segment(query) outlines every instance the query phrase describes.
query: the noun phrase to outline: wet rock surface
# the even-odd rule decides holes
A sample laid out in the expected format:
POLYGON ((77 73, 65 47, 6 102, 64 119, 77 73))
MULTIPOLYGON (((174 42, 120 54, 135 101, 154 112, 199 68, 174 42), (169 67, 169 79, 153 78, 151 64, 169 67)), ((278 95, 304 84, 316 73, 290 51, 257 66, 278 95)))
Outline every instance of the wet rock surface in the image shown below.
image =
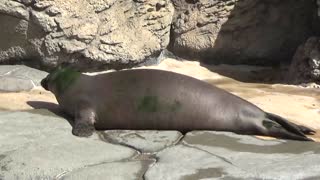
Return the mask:
POLYGON ((227 178, 232 177, 240 177, 247 178, 251 176, 246 172, 236 167, 230 163, 224 160, 224 158, 209 153, 195 148, 191 148, 183 145, 177 145, 169 148, 157 153, 157 163, 150 168, 145 175, 147 179, 191 179, 214 178, 219 178, 223 177, 227 178))
POLYGON ((70 172, 76 170, 89 166, 110 162, 120 161, 134 156, 138 153, 132 149, 118 145, 111 144, 101 141, 95 136, 88 138, 80 138, 76 137, 71 134, 71 126, 65 119, 61 118, 46 110, 36 110, 27 112, 0 112, 1 135, 0 136, 0 152, 1 156, 0 165, 0 179, 53 179, 70 172))
POLYGON ((0 67, 0 91, 18 92, 19 91, 27 91, 37 87, 40 87, 40 81, 49 73, 21 65, 3 65, 1 66, 0 67))
POLYGON ((202 150, 220 157, 222 157, 233 165, 243 170, 257 178, 266 179, 302 179, 320 177, 320 172, 318 171, 320 160, 319 156, 320 150, 320 144, 313 142, 285 141, 287 140, 262 140, 251 136, 237 135, 232 133, 220 132, 190 132, 183 140, 183 144, 202 150))
POLYGON ((286 178, 293 179, 320 178, 319 166, 320 160, 320 144, 313 142, 304 142, 280 140, 264 140, 253 137, 226 132, 196 131, 188 133, 180 139, 181 133, 173 131, 110 131, 98 132, 89 138, 79 138, 72 135, 70 122, 46 110, 33 110, 29 111, 0 111, 0 155, 0 179, 26 179, 30 178, 47 179, 57 178, 66 179, 103 179, 107 177, 122 179, 132 178, 137 179, 201 179, 206 178, 239 179, 277 179, 286 178), (102 132, 112 140, 111 144, 100 137, 102 132))

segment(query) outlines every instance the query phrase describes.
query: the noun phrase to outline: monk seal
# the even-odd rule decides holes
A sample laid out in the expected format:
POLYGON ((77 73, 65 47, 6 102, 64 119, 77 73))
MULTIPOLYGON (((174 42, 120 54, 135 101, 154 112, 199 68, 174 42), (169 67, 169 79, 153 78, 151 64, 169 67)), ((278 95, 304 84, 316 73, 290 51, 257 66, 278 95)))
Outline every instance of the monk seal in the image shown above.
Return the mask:
POLYGON ((41 81, 42 87, 52 92, 55 96, 62 110, 74 118, 74 126, 71 132, 75 135, 85 137, 92 135, 94 130, 124 129, 137 130, 178 130, 184 133, 193 130, 231 131, 240 134, 270 136, 280 138, 298 140, 313 141, 304 135, 307 134, 313 134, 313 130, 304 126, 297 125, 277 115, 266 112, 249 102, 224 90, 202 81, 188 76, 163 70, 141 69, 117 71, 93 76, 83 74, 70 68, 58 68, 41 81))

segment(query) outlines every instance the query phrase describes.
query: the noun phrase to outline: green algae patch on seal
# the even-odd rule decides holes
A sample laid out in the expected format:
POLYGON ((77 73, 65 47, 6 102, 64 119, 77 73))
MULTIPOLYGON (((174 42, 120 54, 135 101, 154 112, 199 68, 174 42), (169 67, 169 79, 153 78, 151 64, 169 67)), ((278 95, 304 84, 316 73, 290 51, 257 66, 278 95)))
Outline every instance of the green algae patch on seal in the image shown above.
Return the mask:
POLYGON ((138 107, 138 111, 149 112, 155 112, 159 110, 159 104, 158 97, 156 96, 144 96, 140 101, 138 107))
POLYGON ((54 84, 56 93, 60 94, 64 92, 69 86, 71 86, 74 81, 80 77, 81 73, 70 68, 58 68, 47 76, 46 78, 41 81, 41 85, 46 89, 48 89, 48 84, 54 84))

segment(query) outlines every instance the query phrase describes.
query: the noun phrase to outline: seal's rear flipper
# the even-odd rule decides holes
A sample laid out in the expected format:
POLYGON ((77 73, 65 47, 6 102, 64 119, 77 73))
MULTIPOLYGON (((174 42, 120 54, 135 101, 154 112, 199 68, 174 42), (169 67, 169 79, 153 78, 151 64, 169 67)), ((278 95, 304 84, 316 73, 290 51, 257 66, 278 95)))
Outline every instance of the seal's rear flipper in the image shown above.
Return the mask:
POLYGON ((302 133, 308 135, 312 135, 316 133, 315 131, 307 127, 302 125, 298 125, 289 121, 285 119, 280 116, 270 113, 267 113, 268 118, 273 120, 277 122, 285 127, 289 127, 288 128, 292 127, 298 130, 302 133))
POLYGON ((316 133, 315 132, 315 131, 307 127, 302 125, 298 125, 289 121, 285 119, 280 116, 270 113, 266 113, 268 119, 273 120, 278 123, 282 125, 284 127, 290 131, 291 131, 298 134, 308 134, 308 135, 316 133))
MULTIPOLYGON (((288 131, 281 126, 277 127, 274 126, 268 129, 268 134, 266 134, 270 136, 277 137, 287 139, 303 141, 313 141, 313 140, 303 135, 304 136, 298 135, 288 131)), ((275 123, 277 122, 272 122, 275 123)))
POLYGON ((300 130, 305 134, 309 135, 313 135, 317 132, 307 127, 302 125, 298 125, 300 130))
POLYGON ((263 121, 263 126, 267 128, 270 136, 280 137, 283 138, 297 140, 309 141, 313 141, 313 140, 305 136, 305 134, 309 134, 315 131, 312 130, 304 126, 300 126, 293 123, 277 115, 269 113, 267 113, 266 117, 267 119, 263 121))

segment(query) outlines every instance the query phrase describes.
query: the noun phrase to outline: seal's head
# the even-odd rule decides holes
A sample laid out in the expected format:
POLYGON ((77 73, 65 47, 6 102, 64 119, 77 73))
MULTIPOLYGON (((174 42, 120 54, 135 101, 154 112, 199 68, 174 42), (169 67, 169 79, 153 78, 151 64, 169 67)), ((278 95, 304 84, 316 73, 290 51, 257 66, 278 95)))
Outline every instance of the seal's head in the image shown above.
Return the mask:
POLYGON ((57 94, 61 94, 63 92, 81 75, 81 73, 71 68, 67 67, 59 67, 57 68, 41 81, 41 86, 45 89, 52 92, 57 95, 57 94))

